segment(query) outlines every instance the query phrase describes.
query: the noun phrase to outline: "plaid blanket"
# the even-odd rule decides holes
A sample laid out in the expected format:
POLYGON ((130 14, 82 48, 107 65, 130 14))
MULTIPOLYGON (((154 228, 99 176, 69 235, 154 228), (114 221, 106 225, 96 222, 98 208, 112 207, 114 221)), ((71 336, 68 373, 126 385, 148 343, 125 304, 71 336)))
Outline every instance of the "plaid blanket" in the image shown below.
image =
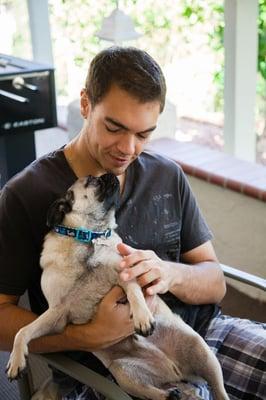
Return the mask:
POLYGON ((207 343, 215 353, 222 367, 224 378, 225 388, 231 400, 259 400, 266 399, 266 324, 254 322, 249 320, 229 317, 229 316, 220 315, 214 318, 208 328, 205 338, 207 343))
MULTIPOLYGON (((224 378, 225 388, 231 400, 266 400, 266 324, 254 322, 249 320, 236 318, 220 314, 211 321, 204 338, 217 357, 222 367, 224 378)), ((188 399, 193 400, 193 399, 214 400, 207 383, 202 383, 182 383, 178 386, 182 392, 182 400, 188 399)), ((104 400, 104 397, 92 389, 80 384, 71 393, 61 398, 64 400, 104 400)))

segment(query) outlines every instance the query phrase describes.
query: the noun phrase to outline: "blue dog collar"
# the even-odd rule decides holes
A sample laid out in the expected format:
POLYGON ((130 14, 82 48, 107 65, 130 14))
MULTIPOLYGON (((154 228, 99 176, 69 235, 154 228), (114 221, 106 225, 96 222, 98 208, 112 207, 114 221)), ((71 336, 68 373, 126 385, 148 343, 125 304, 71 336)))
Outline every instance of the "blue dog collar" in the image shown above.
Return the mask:
POLYGON ((90 243, 92 240, 103 236, 103 237, 107 238, 111 236, 111 229, 108 229, 104 231, 99 232, 93 231, 83 228, 74 228, 68 227, 61 225, 57 225, 55 226, 54 227, 54 231, 59 234, 71 237, 82 243, 90 243))

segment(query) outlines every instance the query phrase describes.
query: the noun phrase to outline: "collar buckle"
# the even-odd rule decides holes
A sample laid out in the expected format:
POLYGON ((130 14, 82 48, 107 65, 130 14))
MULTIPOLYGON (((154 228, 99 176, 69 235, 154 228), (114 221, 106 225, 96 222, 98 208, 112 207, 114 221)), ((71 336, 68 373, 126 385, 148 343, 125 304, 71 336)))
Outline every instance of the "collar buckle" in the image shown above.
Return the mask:
POLYGON ((77 229, 75 239, 80 242, 85 243, 89 243, 91 241, 92 237, 92 232, 88 230, 86 231, 81 229, 77 229))
POLYGON ((104 237, 106 238, 110 237, 111 233, 111 229, 109 227, 104 233, 104 237))

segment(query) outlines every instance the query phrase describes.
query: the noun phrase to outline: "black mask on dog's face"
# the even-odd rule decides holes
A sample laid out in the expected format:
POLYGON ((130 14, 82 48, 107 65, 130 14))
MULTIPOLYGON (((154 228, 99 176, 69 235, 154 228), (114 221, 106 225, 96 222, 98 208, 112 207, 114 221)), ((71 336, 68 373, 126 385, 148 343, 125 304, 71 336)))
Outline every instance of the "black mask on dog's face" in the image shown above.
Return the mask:
POLYGON ((103 202, 105 210, 108 211, 113 207, 117 208, 119 204, 120 194, 120 186, 118 178, 113 174, 111 173, 107 173, 98 178, 96 178, 97 180, 97 190, 96 194, 98 202, 103 202))

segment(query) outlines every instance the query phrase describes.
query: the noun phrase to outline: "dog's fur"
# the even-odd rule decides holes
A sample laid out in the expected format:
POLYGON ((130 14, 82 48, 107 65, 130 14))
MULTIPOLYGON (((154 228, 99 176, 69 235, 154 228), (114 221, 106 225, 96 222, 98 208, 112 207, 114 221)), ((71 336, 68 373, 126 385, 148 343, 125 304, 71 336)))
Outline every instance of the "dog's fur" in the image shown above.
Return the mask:
POLYGON ((106 174, 98 178, 90 176, 78 179, 62 199, 57 200, 51 207, 48 213, 48 223, 50 227, 61 223, 69 227, 81 227, 101 231, 112 228, 112 235, 108 238, 97 238, 89 245, 77 241, 67 236, 63 236, 51 231, 46 235, 41 260, 43 271, 41 282, 42 289, 49 305, 49 309, 34 321, 20 330, 15 337, 14 346, 7 367, 7 374, 10 379, 15 379, 26 366, 26 356, 28 352, 28 343, 33 339, 44 335, 63 331, 67 323, 82 324, 92 319, 101 300, 113 286, 119 284, 126 293, 134 323, 136 334, 106 349, 94 353, 111 372, 121 387, 130 394, 141 398, 157 400, 179 399, 181 394, 177 387, 181 381, 195 379, 195 376, 203 378, 210 384, 216 400, 229 400, 224 388, 221 368, 216 358, 203 339, 177 316, 173 314, 163 301, 157 296, 154 317, 147 306, 141 289, 135 280, 125 283, 118 280, 118 269, 121 259, 116 247, 121 240, 115 232, 115 205, 119 195, 119 181, 113 174, 106 174))

